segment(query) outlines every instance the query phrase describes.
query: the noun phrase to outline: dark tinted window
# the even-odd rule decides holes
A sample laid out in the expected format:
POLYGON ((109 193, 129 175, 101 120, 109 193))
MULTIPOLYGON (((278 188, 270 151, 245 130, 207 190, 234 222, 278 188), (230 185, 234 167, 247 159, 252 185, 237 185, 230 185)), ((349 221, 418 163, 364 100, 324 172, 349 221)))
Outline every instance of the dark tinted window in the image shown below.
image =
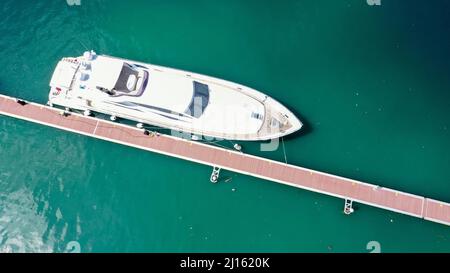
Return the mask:
POLYGON ((195 117, 195 118, 199 118, 203 113, 209 102, 209 89, 208 85, 198 82, 194 81, 193 84, 193 88, 194 90, 192 100, 190 104, 186 110, 185 113, 195 117))

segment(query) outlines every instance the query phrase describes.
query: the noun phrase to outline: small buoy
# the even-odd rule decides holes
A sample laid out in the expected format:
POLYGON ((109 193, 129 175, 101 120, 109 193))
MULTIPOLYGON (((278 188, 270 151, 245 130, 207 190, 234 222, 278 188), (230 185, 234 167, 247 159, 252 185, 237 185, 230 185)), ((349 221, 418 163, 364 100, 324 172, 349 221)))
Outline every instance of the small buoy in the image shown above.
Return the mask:
POLYGON ((137 128, 142 129, 144 127, 143 123, 137 123, 136 126, 137 128))
POLYGON ((86 116, 90 116, 91 115, 91 111, 87 109, 82 113, 86 116))
POLYGON ((232 188, 232 191, 235 192, 237 190, 234 188, 232 188))
POLYGON ((215 175, 212 175, 211 180, 211 182, 216 183, 218 179, 217 175, 213 174, 215 175))
POLYGON ((111 121, 116 121, 117 119, 118 118, 114 115, 111 115, 110 118, 111 121))
POLYGON ((235 145, 234 143, 234 147, 233 145, 234 149, 236 149, 237 151, 241 151, 242 148, 241 145, 240 145, 236 143, 235 145))

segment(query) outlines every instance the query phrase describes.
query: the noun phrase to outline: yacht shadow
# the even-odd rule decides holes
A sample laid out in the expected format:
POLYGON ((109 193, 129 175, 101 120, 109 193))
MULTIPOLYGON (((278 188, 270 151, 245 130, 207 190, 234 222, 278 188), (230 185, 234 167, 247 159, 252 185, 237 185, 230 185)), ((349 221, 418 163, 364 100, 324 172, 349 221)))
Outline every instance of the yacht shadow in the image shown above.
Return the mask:
MULTIPOLYGON (((283 140, 287 140, 286 141, 302 137, 303 136, 307 135, 312 132, 314 128, 312 126, 304 116, 300 114, 291 108, 286 104, 280 102, 288 108, 302 123, 303 125, 301 129, 295 132, 283 137, 283 140)), ((264 141, 257 141, 260 143, 268 143, 272 141, 273 140, 268 140, 264 141)))
POLYGON ((301 129, 295 132, 284 137, 285 140, 288 140, 296 138, 310 134, 313 130, 313 127, 305 117, 294 110, 291 109, 293 108, 288 108, 302 123, 303 124, 301 129))
POLYGON ((311 123, 309 123, 308 119, 296 111, 294 107, 290 107, 289 103, 285 103, 284 101, 278 101, 294 114, 295 118, 296 117, 301 121, 303 125, 301 129, 295 132, 284 137, 284 140, 289 140, 297 138, 303 136, 307 135, 312 132, 314 128, 312 127, 311 123))

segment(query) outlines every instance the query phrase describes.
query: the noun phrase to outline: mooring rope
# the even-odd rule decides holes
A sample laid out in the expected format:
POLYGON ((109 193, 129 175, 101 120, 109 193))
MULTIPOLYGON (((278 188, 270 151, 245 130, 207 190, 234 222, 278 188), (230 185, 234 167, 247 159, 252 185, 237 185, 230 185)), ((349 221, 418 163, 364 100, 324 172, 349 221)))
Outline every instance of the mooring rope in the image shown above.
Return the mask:
POLYGON ((287 163, 287 157, 284 143, 284 139, 285 138, 281 137, 282 142, 283 152, 286 165, 287 163))

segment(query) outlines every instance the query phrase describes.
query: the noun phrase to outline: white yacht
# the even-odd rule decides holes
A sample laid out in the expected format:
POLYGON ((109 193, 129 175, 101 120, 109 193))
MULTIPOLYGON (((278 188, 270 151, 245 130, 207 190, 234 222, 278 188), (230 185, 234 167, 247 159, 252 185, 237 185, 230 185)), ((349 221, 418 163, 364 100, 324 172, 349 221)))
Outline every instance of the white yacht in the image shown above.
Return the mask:
POLYGON ((142 123, 212 138, 235 140, 266 140, 287 135, 301 129, 302 123, 288 109, 275 100, 262 93, 248 87, 216 78, 185 71, 97 54, 91 50, 78 57, 64 58, 58 62, 50 83, 49 101, 50 105, 57 105, 87 112, 93 111, 142 123))

